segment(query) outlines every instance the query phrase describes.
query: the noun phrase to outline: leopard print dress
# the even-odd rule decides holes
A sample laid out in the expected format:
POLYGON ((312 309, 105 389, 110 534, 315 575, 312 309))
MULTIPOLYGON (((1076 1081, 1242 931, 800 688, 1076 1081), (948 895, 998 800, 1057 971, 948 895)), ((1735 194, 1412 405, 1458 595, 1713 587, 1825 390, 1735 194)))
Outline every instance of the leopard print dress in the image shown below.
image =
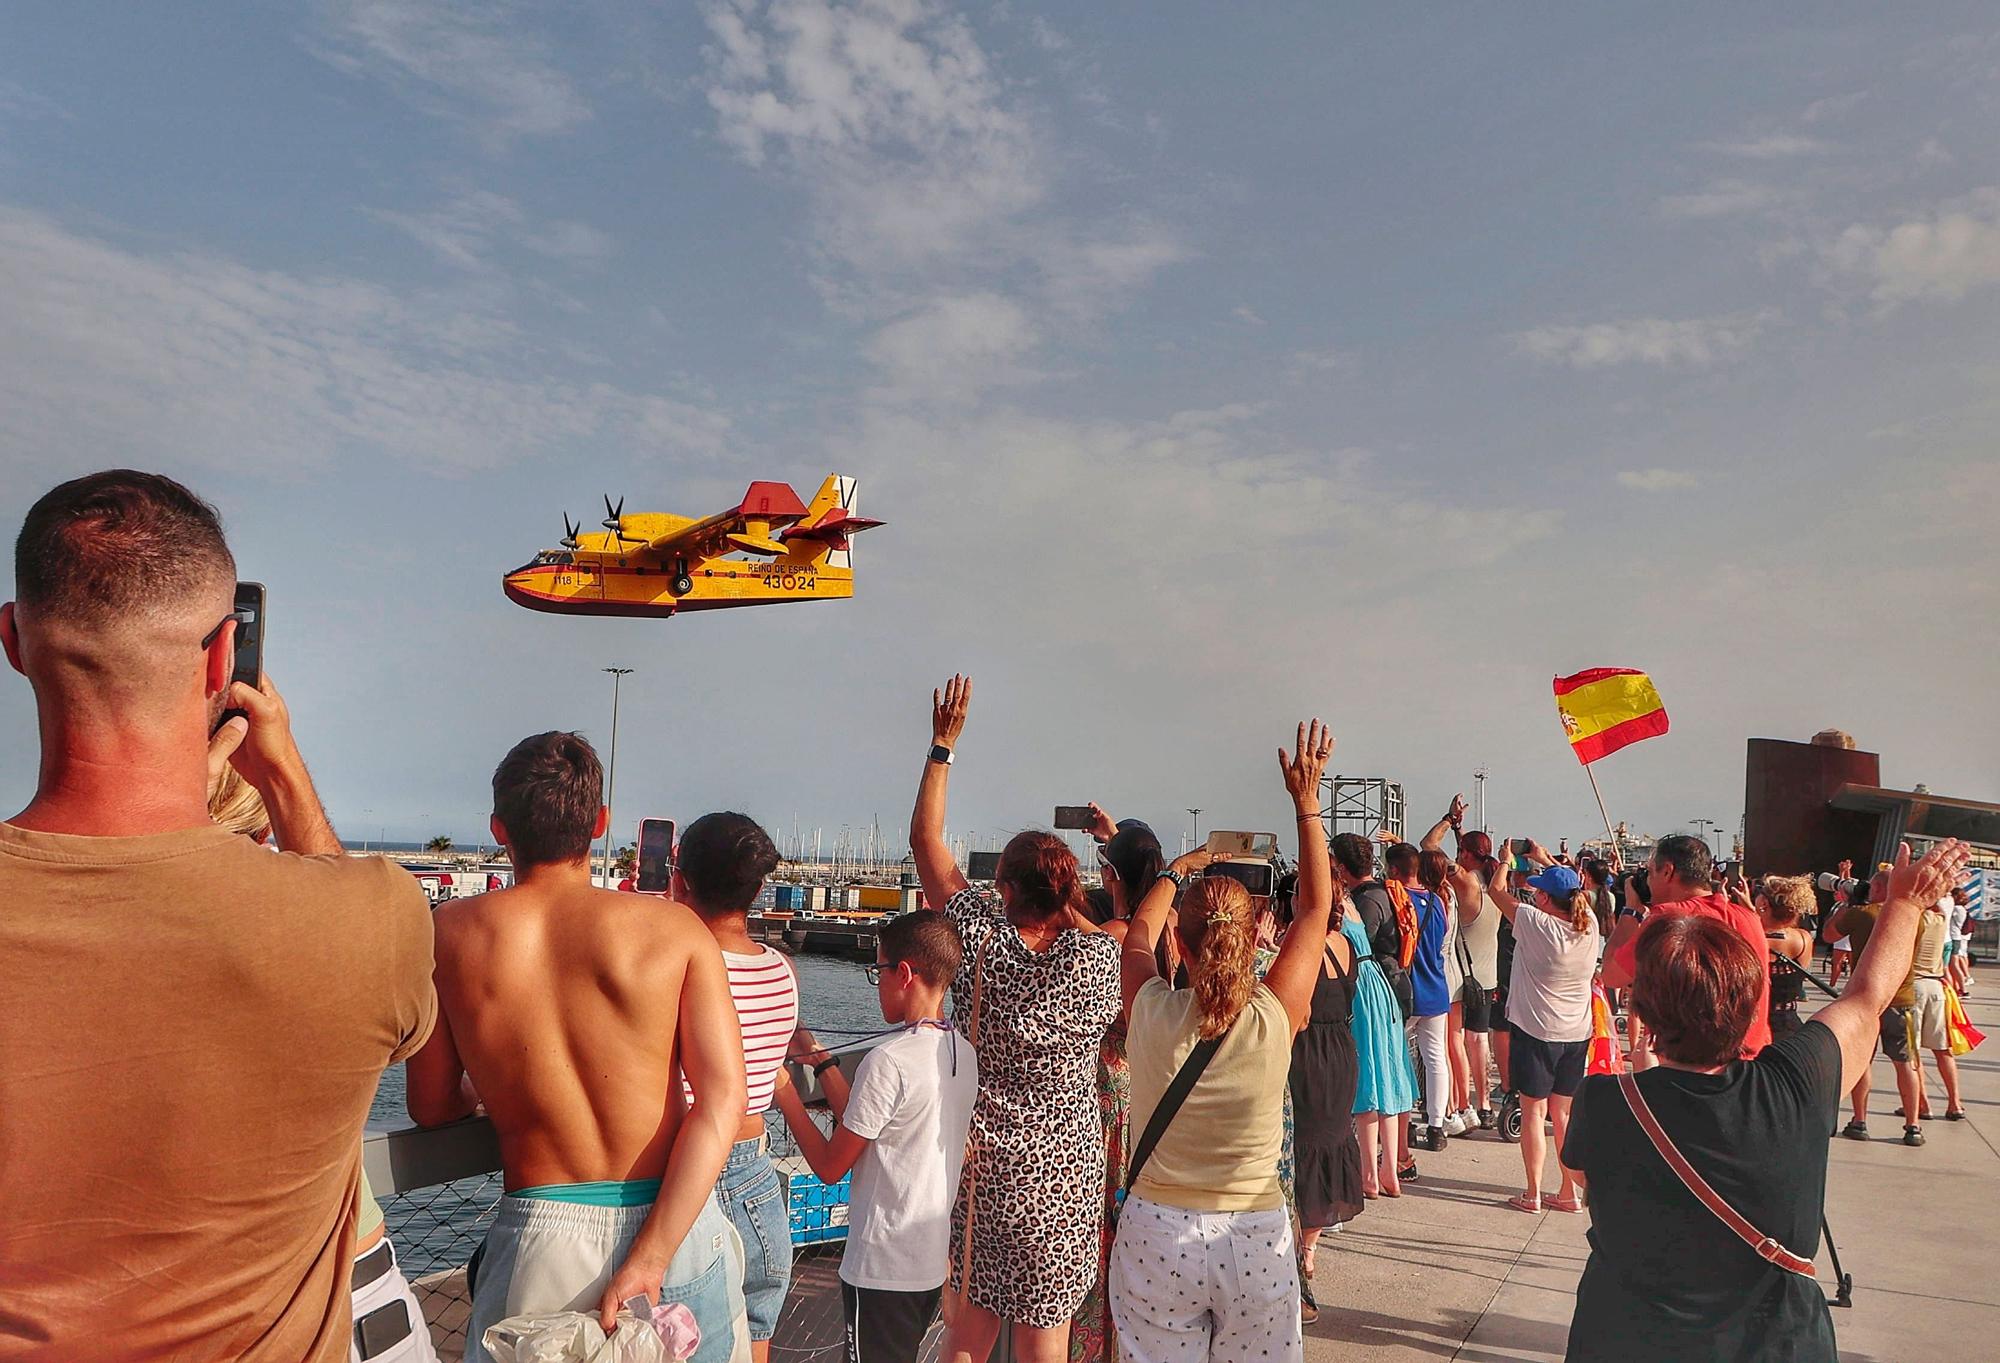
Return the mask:
POLYGON ((1096 1085, 1102 1039, 1120 1012, 1119 948, 1103 933, 1065 930, 1045 952, 1030 951, 990 898, 969 888, 950 898, 945 910, 964 938, 964 963, 953 985, 954 1017, 969 1032, 975 976, 980 976, 979 1081, 962 1180, 953 1210, 951 1282, 958 1286, 969 1186, 974 1204, 969 1300, 1002 1318, 1049 1329, 1068 1323, 1097 1279, 1104 1222, 1105 1128, 1096 1085))

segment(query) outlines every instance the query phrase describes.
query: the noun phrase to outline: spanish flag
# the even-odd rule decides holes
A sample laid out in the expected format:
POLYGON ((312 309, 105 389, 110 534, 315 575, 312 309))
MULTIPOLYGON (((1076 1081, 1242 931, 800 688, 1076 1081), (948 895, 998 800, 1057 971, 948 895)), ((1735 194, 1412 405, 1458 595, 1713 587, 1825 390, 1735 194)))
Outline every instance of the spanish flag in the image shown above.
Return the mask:
POLYGON ((1632 743, 1667 733, 1670 721, 1650 676, 1634 669, 1597 668, 1554 679, 1554 692, 1561 721, 1578 760, 1586 766, 1632 743))

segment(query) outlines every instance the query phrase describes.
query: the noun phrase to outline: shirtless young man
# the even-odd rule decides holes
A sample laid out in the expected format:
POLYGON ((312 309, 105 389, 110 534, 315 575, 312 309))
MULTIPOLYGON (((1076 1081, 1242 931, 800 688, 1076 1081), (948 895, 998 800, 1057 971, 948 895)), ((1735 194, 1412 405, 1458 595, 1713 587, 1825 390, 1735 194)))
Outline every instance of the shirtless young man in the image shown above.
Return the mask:
POLYGON ((699 920, 679 903, 593 888, 588 863, 590 843, 605 829, 601 766, 589 743, 573 733, 549 732, 521 741, 495 770, 492 830, 515 866, 515 887, 440 906, 436 914, 439 1021, 430 1042, 407 1065, 411 1117, 427 1127, 463 1118, 483 1101, 500 1138, 506 1191, 479 1265, 465 1359, 484 1363, 483 1332, 497 1321, 526 1312, 595 1311, 608 1326, 621 1302, 635 1296, 681 1302, 693 1310, 703 1333, 696 1363, 741 1363, 749 1357, 740 1240, 712 1194, 747 1102, 740 1034, 720 951, 699 920), (677 1061, 693 1095, 686 1100, 676 1079, 677 1061))

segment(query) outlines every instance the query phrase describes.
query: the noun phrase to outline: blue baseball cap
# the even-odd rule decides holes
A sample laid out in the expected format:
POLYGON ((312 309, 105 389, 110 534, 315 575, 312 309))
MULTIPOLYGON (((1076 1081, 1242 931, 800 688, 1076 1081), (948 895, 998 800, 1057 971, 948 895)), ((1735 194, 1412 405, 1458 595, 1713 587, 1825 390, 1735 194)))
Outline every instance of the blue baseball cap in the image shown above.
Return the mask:
POLYGON ((1568 866, 1558 864, 1544 868, 1525 882, 1532 888, 1554 896, 1572 894, 1581 888, 1581 879, 1575 870, 1568 866))

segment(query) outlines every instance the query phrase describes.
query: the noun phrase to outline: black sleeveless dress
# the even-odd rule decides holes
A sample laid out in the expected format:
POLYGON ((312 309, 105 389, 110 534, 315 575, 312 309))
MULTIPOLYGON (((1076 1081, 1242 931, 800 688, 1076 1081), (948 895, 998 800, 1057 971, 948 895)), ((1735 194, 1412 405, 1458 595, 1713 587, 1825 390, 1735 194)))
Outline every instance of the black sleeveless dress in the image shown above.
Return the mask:
POLYGON ((1352 1118, 1359 1080, 1359 1063, 1350 1021, 1354 989, 1353 965, 1343 971, 1329 948, 1312 1000, 1309 1020, 1295 1040, 1289 1082, 1294 1112, 1297 1210, 1302 1227, 1327 1227, 1354 1219, 1364 1206, 1361 1160, 1352 1118))

